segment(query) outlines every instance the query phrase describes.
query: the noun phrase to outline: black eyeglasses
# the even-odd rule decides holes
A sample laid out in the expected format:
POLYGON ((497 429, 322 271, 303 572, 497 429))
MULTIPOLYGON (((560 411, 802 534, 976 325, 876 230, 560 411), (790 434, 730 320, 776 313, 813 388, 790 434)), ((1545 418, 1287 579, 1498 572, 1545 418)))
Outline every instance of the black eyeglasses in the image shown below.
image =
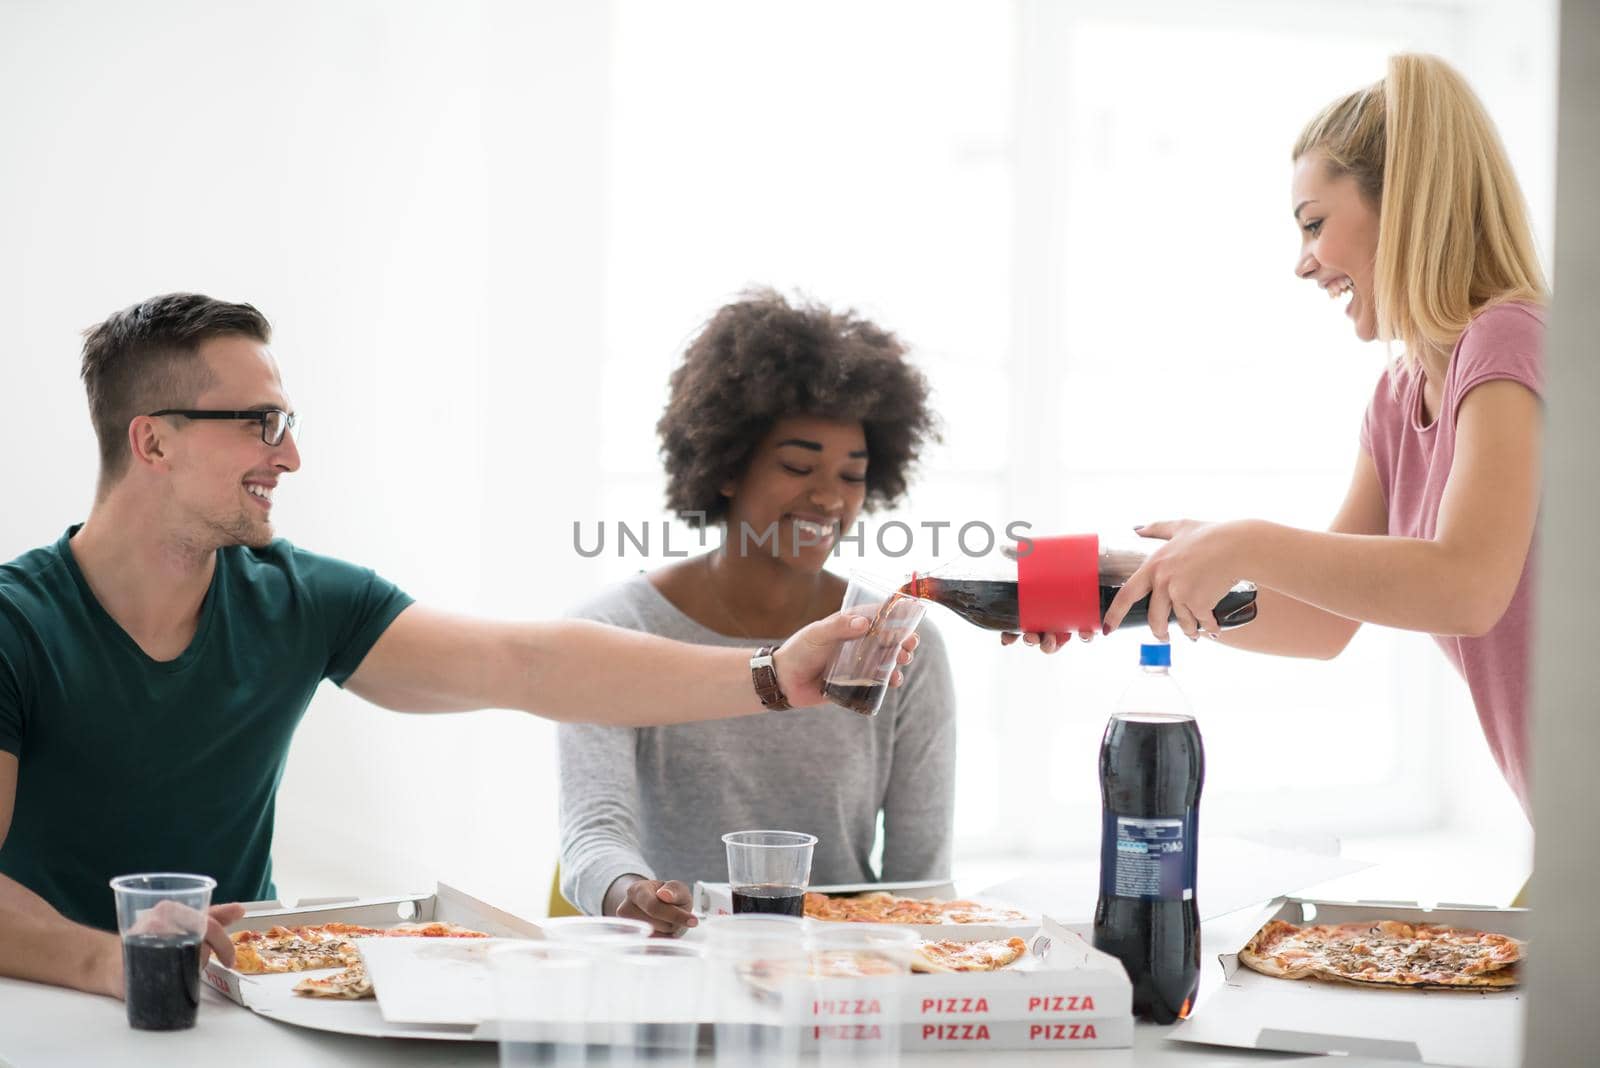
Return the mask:
POLYGON ((147 414, 151 417, 172 416, 205 420, 242 420, 258 422, 261 426, 262 441, 269 446, 279 446, 287 433, 297 425, 298 419, 295 414, 276 409, 248 410, 193 410, 165 409, 147 414))

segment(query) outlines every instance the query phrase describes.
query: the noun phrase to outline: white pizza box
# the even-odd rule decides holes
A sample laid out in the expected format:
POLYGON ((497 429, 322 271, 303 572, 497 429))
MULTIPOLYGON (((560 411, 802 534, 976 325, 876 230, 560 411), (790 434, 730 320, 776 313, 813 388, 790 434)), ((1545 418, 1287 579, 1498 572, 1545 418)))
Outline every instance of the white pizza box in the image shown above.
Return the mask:
POLYGON ((1131 984, 1119 960, 1090 946, 1080 935, 1045 917, 1028 938, 1028 953, 1016 963, 996 972, 916 974, 896 979, 827 980, 812 1003, 806 1045, 816 1046, 828 1028, 835 1043, 856 1035, 870 1044, 875 1020, 891 1019, 895 1013, 877 993, 897 987, 902 1049, 951 1051, 1038 1049, 1064 1050, 1131 1046, 1133 1035, 1131 984))
MULTIPOLYGON (((370 899, 324 899, 287 908, 274 901, 250 904, 244 917, 228 930, 263 930, 274 925, 298 925, 339 922, 381 927, 407 922, 450 922, 502 938, 541 938, 539 925, 504 911, 447 884, 439 883, 433 893, 370 899)), ((270 1019, 314 1029, 373 1036, 465 1040, 475 1038, 475 1025, 419 1025, 385 1021, 375 999, 350 1000, 310 998, 293 995, 291 988, 308 975, 335 975, 335 970, 268 975, 243 975, 212 958, 201 975, 205 982, 230 1000, 270 1019)))
MULTIPOLYGON (((881 1042, 887 1028, 899 1027, 903 1049, 931 1050, 1124 1048, 1132 1043, 1131 989, 1120 963, 1049 919, 1033 935, 1026 958, 1001 972, 802 981, 788 993, 788 1024, 797 1029, 805 1046, 861 1041, 866 1048, 881 1042)), ((380 1013, 388 1025, 452 1030, 481 1040, 498 1033, 486 942, 409 939, 357 940, 375 986, 380 1013)), ((654 1005, 629 1003, 597 992, 600 1001, 590 1005, 581 1025, 586 1041, 603 1045, 636 1024, 688 1023, 661 1016, 654 1005)), ((782 1023, 764 989, 751 983, 737 995, 712 1001, 708 984, 699 1023, 782 1023)), ((545 1025, 518 1024, 526 1035, 548 1025, 552 1039, 563 1026, 552 1021, 545 1025)), ((702 1026, 702 1041, 710 1041, 711 1028, 702 1026)), ((700 932, 692 930, 685 938, 695 941, 700 932)))
MULTIPOLYGON (((1305 1053, 1361 1056, 1472 1068, 1513 1068, 1520 1063, 1525 1001, 1520 988, 1488 992, 1365 988, 1310 979, 1290 981, 1262 975, 1240 965, 1237 951, 1220 955, 1225 985, 1200 1002, 1192 1017, 1174 1027, 1169 1039, 1191 1043, 1305 1053)), ((1362 922, 1386 919, 1480 929, 1526 939, 1530 931, 1528 910, 1462 905, 1422 907, 1412 902, 1355 901, 1351 903, 1281 897, 1263 910, 1249 935, 1274 918, 1298 924, 1362 922)))
MULTIPOLYGON (((982 904, 1008 908, 1024 913, 1024 918, 1013 923, 997 924, 955 924, 901 925, 929 940, 948 939, 972 940, 1017 937, 1027 938, 1039 929, 1041 917, 1022 908, 986 896, 958 897, 952 882, 947 880, 925 880, 916 882, 843 884, 810 886, 807 891, 835 895, 847 895, 883 891, 907 897, 969 900, 982 904)), ((727 915, 733 912, 731 886, 724 882, 696 882, 694 889, 694 911, 704 916, 727 915)))
POLYGON ((460 939, 363 938, 355 940, 373 984, 380 1012, 387 1022, 411 1025, 446 1025, 475 1027, 495 1015, 494 992, 488 961, 489 950, 513 942, 506 938, 460 939))

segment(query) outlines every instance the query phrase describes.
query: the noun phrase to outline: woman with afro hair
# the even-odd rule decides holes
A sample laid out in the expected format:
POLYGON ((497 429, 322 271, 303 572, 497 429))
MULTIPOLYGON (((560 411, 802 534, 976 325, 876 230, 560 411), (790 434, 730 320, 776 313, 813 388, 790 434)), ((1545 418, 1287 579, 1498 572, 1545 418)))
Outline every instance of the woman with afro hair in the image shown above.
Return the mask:
MULTIPOLYGON (((824 567, 842 532, 853 529, 860 511, 899 501, 921 445, 935 434, 926 381, 906 360, 906 347, 891 333, 852 313, 788 301, 773 291, 756 291, 720 309, 694 338, 670 381, 670 400, 658 426, 672 510, 695 526, 722 528, 722 546, 642 574, 598 596, 578 611, 581 617, 702 644, 751 646, 839 610, 847 583, 824 567)), ((692 925, 690 884, 727 879, 722 832, 777 827, 816 834, 811 881, 818 884, 949 878, 951 857, 955 713, 950 671, 940 638, 926 620, 919 627, 918 667, 870 719, 840 707, 663 728, 560 726, 562 894, 584 913, 640 918, 667 935, 692 925), (881 815, 883 827, 881 871, 871 865, 881 815)))

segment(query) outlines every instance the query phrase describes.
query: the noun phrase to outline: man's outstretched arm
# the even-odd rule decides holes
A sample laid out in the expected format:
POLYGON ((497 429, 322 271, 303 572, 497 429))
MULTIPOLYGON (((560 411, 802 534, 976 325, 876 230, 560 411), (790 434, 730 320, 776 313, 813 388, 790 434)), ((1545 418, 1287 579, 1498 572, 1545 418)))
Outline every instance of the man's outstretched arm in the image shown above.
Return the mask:
MULTIPOLYGON (((749 661, 755 649, 694 645, 583 620, 519 623, 475 619, 412 605, 393 621, 346 682, 346 688, 381 707, 410 712, 462 711, 483 708, 517 708, 559 721, 645 726, 738 716, 763 711, 752 683, 749 661)), ((790 704, 802 707, 825 703, 821 677, 840 644, 867 631, 867 617, 838 613, 797 631, 773 656, 780 685, 790 704)), ((910 664, 914 636, 900 652, 900 665, 910 664)))

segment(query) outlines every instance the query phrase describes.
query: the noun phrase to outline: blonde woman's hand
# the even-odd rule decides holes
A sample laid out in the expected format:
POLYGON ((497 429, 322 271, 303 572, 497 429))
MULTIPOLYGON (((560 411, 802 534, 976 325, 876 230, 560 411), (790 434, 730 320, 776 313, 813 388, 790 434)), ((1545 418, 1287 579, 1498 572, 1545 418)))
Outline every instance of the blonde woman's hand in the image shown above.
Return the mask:
POLYGON ((1247 555, 1244 545, 1249 529, 1248 521, 1206 523, 1194 520, 1171 520, 1134 528, 1141 536, 1166 540, 1130 577, 1106 611, 1102 630, 1107 634, 1116 629, 1134 603, 1149 594, 1148 624, 1152 633, 1159 641, 1169 641, 1169 619, 1175 619, 1181 631, 1193 641, 1203 633, 1214 638, 1221 633, 1212 609, 1238 581, 1247 555))

